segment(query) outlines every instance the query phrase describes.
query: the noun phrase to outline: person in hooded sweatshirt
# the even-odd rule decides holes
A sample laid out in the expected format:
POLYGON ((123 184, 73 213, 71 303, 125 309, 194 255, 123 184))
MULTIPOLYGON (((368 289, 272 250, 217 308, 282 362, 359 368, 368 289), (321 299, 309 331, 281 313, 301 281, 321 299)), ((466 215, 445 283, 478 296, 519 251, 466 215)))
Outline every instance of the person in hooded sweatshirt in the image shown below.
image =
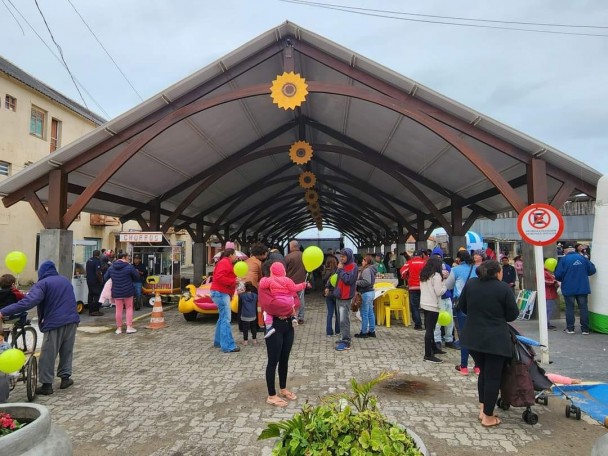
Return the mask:
POLYGON ((2 309, 0 318, 5 315, 16 315, 37 306, 39 327, 44 336, 39 359, 39 378, 42 383, 41 387, 36 388, 36 394, 47 395, 53 394, 53 381, 55 373, 55 362, 58 354, 59 358, 57 376, 61 378, 60 390, 67 388, 75 383, 71 380, 73 352, 77 327, 80 320, 77 310, 74 292, 71 282, 57 272, 55 265, 52 261, 45 261, 38 267, 38 280, 23 299, 2 309))
POLYGON ((342 335, 341 340, 337 342, 336 349, 338 351, 350 350, 351 346, 350 323, 350 311, 351 313, 350 303, 356 291, 356 283, 358 276, 358 269, 354 259, 353 251, 349 248, 344 248, 340 253, 340 261, 338 264, 336 272, 338 276, 336 285, 333 292, 335 296, 340 318, 340 327, 342 335))
POLYGON ((308 286, 306 281, 296 284, 293 280, 286 276, 286 269, 281 262, 275 262, 270 267, 271 276, 262 278, 259 284, 259 288, 264 289, 268 289, 273 298, 273 306, 276 310, 268 308, 264 311, 264 321, 266 328, 265 339, 271 336, 277 331, 273 326, 274 316, 286 317, 290 315, 291 323, 294 327, 298 326, 298 322, 296 314, 294 294, 303 290, 308 286))
POLYGON ((131 334, 137 332, 133 325, 133 317, 135 289, 133 282, 140 279, 140 275, 131 263, 129 263, 129 258, 128 254, 122 252, 117 255, 117 259, 104 274, 104 280, 112 280, 111 292, 115 303, 116 309, 115 318, 117 328, 115 334, 122 334, 122 316, 123 306, 126 310, 126 320, 127 326, 126 333, 131 334))

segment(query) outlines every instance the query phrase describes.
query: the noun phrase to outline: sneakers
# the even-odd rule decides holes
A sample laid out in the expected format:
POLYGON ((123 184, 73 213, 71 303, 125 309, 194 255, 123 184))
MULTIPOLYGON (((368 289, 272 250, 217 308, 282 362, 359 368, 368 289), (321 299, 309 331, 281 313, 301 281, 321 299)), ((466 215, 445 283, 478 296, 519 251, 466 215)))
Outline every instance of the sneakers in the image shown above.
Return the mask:
POLYGON ((304 320, 302 319, 298 319, 297 322, 299 325, 303 325, 304 324, 304 320))
POLYGON ((298 320, 296 319, 292 319, 292 327, 295 328, 298 326, 299 326, 298 320))
POLYGON ((41 395, 50 395, 54 393, 53 388, 51 383, 43 383, 41 387, 37 387, 35 391, 36 394, 41 395))
POLYGON ((460 350, 461 346, 459 342, 460 341, 455 341, 451 342, 446 342, 444 347, 457 350, 460 350))
POLYGON ((121 328, 117 328, 115 332, 115 334, 120 335, 118 334, 122 334, 122 330, 121 328))
POLYGON ((367 337, 374 338, 376 338, 376 334, 375 331, 371 331, 373 332, 368 332, 367 335, 367 337))
POLYGON ((340 343, 336 345, 336 350, 339 351, 351 350, 351 345, 349 342, 345 341, 341 341, 340 343))
POLYGON ((433 351, 434 356, 435 355, 438 354, 442 354, 441 355, 448 353, 440 349, 437 349, 433 351))
POLYGON ((126 332, 128 334, 132 334, 137 332, 137 330, 135 328, 131 327, 127 327, 126 332))
POLYGON ((369 337, 367 333, 363 333, 361 332, 362 333, 358 333, 354 335, 354 337, 359 338, 367 338, 369 337))
POLYGON ((60 389, 64 389, 68 388, 74 384, 74 381, 69 377, 62 377, 61 383, 60 385, 60 389))
POLYGON ((89 315, 92 316, 103 316, 104 314, 103 312, 97 311, 93 311, 95 312, 90 312, 89 315))
POLYGON ((266 339, 273 335, 276 331, 277 330, 273 327, 270 327, 267 331, 264 337, 266 339))
POLYGON ((469 374, 469 372, 468 367, 465 367, 460 365, 456 365, 455 368, 460 374, 465 376, 469 374))
POLYGON ((548 325, 548 330, 555 330, 558 328, 554 325, 548 325))
POLYGON ((574 330, 566 329, 563 331, 566 332, 568 334, 573 334, 575 333, 574 330))
POLYGON ((423 331, 424 329, 423 330, 422 326, 415 326, 414 329, 418 331, 423 331))
POLYGON ((238 347, 235 347, 235 348, 229 351, 228 353, 239 352, 242 350, 238 347))
POLYGON ((443 363, 443 360, 433 355, 434 356, 426 356, 422 359, 426 362, 435 363, 443 363))
POLYGON ((587 329, 587 331, 582 331, 582 335, 590 335, 590 333, 587 329))
POLYGON ((473 370, 474 370, 474 372, 476 375, 480 375, 480 368, 476 366, 475 366, 473 370))

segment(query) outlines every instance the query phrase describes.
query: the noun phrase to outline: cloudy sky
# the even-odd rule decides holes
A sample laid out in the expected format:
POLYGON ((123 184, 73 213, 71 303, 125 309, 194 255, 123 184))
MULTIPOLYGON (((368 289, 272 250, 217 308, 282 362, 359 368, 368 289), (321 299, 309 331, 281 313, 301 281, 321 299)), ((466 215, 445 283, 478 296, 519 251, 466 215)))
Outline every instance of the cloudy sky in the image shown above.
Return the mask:
MULTIPOLYGON (((595 26, 571 28, 513 25, 490 22, 474 24, 538 29, 604 36, 583 36, 500 30, 401 20, 345 12, 272 0, 225 0, 219 1, 181 0, 106 0, 99 2, 80 0, 37 0, 75 78, 86 88, 85 99, 90 108, 106 118, 112 118, 140 103, 140 99, 124 79, 71 6, 77 9, 142 97, 146 99, 283 21, 289 20, 386 66, 424 85, 546 143, 592 166, 602 173, 608 173, 608 3, 604 0, 513 0, 506 2, 479 0, 428 0, 423 2, 410 0, 316 0, 321 3, 429 15, 473 18, 489 20, 595 26)), ((28 22, 56 54, 57 50, 52 42, 34 0, 0 0, 0 54, 39 79, 77 101, 81 100, 66 71, 32 30, 28 22)), ((415 16, 399 16, 433 21, 462 22, 457 20, 415 16)))

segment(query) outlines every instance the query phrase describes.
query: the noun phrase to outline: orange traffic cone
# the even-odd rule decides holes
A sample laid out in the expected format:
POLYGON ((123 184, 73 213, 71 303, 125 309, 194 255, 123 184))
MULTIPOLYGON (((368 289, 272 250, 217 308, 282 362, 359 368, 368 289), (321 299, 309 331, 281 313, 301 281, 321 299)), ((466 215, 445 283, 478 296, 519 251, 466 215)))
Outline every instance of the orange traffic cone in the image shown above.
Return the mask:
POLYGON ((150 329, 160 329, 166 327, 162 305, 162 301, 159 293, 156 291, 154 305, 152 311, 150 323, 149 325, 145 326, 145 328, 150 329))

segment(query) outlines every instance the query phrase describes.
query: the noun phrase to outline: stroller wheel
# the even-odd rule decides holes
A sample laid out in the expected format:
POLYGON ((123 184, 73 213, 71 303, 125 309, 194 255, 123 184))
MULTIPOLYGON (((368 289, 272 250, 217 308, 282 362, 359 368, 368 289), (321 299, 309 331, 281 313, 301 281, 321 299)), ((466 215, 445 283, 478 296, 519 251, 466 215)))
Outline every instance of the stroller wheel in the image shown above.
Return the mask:
POLYGON ((532 412, 531 411, 528 415, 527 419, 525 420, 527 424, 534 425, 538 423, 538 415, 532 412))
POLYGON ((507 411, 508 410, 510 409, 510 404, 505 403, 502 399, 503 398, 498 398, 497 402, 497 406, 503 410, 507 411))
POLYGON ((565 415, 568 419, 570 416, 571 410, 571 406, 569 405, 567 405, 565 411, 565 415))
POLYGON ((545 396, 543 399, 543 403, 546 407, 548 404, 548 397, 545 396))
POLYGON ((574 406, 573 407, 575 414, 576 419, 579 420, 581 419, 581 409, 579 408, 580 407, 574 406))

